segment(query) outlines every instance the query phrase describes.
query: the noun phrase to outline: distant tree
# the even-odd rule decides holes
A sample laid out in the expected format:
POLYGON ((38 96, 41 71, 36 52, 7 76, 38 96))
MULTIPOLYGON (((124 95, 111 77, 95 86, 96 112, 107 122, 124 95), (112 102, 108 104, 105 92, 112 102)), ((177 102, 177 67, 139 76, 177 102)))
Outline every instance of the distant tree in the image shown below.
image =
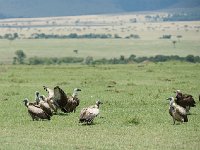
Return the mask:
POLYGON ((18 50, 15 52, 16 56, 16 57, 13 58, 13 63, 17 64, 16 63, 18 62, 20 64, 24 64, 24 60, 26 57, 25 52, 24 54, 23 50, 18 50))
POLYGON ((175 49, 177 41, 173 40, 172 42, 175 49))
POLYGON ((129 56, 128 60, 131 61, 135 61, 136 57, 137 56, 133 54, 129 56))
POLYGON ((85 59, 85 64, 89 65, 93 63, 93 57, 89 56, 88 55, 85 59))
POLYGON ((178 40, 180 43, 180 39, 182 38, 182 35, 177 35, 178 40))
POLYGON ((115 33, 114 38, 122 38, 117 34, 116 35, 115 33))
POLYGON ((185 60, 186 58, 186 61, 194 63, 195 61, 195 57, 193 55, 190 55, 186 56, 185 60))
POLYGON ((78 54, 78 50, 77 49, 72 51, 75 53, 78 54))

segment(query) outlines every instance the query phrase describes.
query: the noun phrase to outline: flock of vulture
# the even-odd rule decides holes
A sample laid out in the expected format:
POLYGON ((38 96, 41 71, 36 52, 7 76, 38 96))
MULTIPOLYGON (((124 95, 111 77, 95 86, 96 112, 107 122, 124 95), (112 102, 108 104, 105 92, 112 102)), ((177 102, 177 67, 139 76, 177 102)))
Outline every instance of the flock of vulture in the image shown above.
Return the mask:
MULTIPOLYGON (((78 88, 74 88, 73 94, 69 97, 59 86, 55 86, 53 90, 45 86, 43 86, 46 91, 48 92, 48 96, 41 95, 37 90, 35 93, 35 100, 34 102, 30 102, 27 98, 23 101, 28 110, 28 112, 34 121, 35 120, 39 120, 46 119, 50 120, 53 115, 53 114, 57 114, 58 110, 60 110, 65 113, 69 113, 74 112, 76 111, 76 107, 79 105, 80 101, 78 97, 78 92, 82 90, 78 88)), ((188 117, 186 116, 190 114, 190 112, 189 111, 191 107, 195 107, 195 101, 192 95, 186 94, 184 94, 179 90, 176 91, 176 95, 177 96, 168 98, 167 100, 170 100, 169 105, 169 114, 172 116, 174 125, 176 121, 183 122, 188 122, 188 117)), ((87 107, 88 108, 83 108, 80 113, 79 122, 80 123, 92 124, 95 117, 99 115, 99 106, 103 103, 98 100, 95 105, 87 107)), ((200 101, 200 97, 199 95, 199 99, 200 101)))
MULTIPOLYGON (((183 94, 179 89, 178 91, 177 89, 175 98, 173 97, 168 98, 167 100, 170 100, 169 105, 170 105, 169 108, 169 114, 172 116, 173 120, 173 124, 175 124, 175 121, 184 122, 188 122, 188 117, 186 116, 190 114, 189 109, 190 111, 190 107, 195 107, 196 105, 196 103, 192 95, 188 94, 183 94)), ((199 99, 200 101, 200 97, 199 95, 199 99)))
MULTIPOLYGON (((48 96, 41 95, 37 90, 35 93, 35 98, 34 102, 30 102, 27 98, 22 102, 24 102, 33 121, 36 120, 41 120, 45 119, 50 120, 53 115, 53 114, 57 114, 58 110, 60 110, 65 113, 69 113, 74 112, 76 111, 76 107, 79 105, 80 101, 78 97, 78 92, 82 90, 78 88, 74 88, 73 94, 69 97, 59 86, 55 86, 53 90, 45 86, 43 86, 46 91, 48 92, 48 96)), ((98 100, 95 105, 87 107, 82 109, 80 114, 79 121, 81 123, 92 124, 95 117, 98 116, 99 112, 99 106, 103 103, 98 100)))

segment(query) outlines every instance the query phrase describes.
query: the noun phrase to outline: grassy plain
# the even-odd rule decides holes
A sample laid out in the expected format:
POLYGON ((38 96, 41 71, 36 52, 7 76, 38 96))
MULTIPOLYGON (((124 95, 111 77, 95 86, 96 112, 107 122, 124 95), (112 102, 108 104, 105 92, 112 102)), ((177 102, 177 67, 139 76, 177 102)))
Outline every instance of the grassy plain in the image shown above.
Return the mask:
POLYGON ((200 149, 200 120, 199 116, 200 112, 198 98, 200 86, 199 73, 200 75, 200 65, 187 63, 172 62, 166 63, 156 63, 141 64, 119 65, 88 66, 84 65, 38 66, 0 65, 0 141, 2 150, 13 149, 83 149, 107 149, 109 150, 117 149, 161 149, 165 150, 172 149, 200 149), (72 113, 67 115, 54 115, 51 121, 32 121, 22 101, 26 97, 33 101, 34 93, 37 89, 42 94, 46 94, 42 87, 44 85, 51 87, 58 85, 68 93, 72 92, 73 88, 78 87, 82 89, 80 96, 81 102, 76 113, 72 113), (174 95, 173 90, 180 89, 185 92, 193 95, 197 103, 196 108, 192 108, 188 123, 172 125, 172 120, 168 112, 168 101, 165 99, 174 95), (100 116, 94 120, 94 125, 86 126, 78 124, 78 118, 81 108, 94 104, 97 99, 101 99, 104 103, 100 108, 101 112, 100 116))
POLYGON ((40 18, 26 18, 8 19, 0 20, 0 36, 11 33, 11 34, 18 33, 19 37, 20 38, 12 41, 8 40, 0 40, 0 63, 12 63, 15 51, 21 49, 27 54, 27 58, 35 56, 42 57, 58 57, 71 56, 84 57, 91 56, 95 59, 102 58, 111 58, 123 55, 127 57, 134 53, 137 56, 154 56, 159 54, 166 55, 174 55, 185 56, 191 54, 196 56, 200 56, 200 49, 199 51, 200 43, 200 21, 182 22, 173 22, 151 21, 144 19, 146 15, 156 16, 159 15, 161 17, 167 15, 162 13, 158 14, 152 14, 148 13, 140 14, 133 14, 104 15, 77 16, 40 18), (29 39, 33 33, 38 33, 64 35, 68 35, 71 33, 77 33, 78 35, 94 33, 95 34, 111 34, 113 37, 116 33, 124 39, 39 39, 41 40, 29 39), (125 39, 123 38, 127 36, 131 34, 139 35, 140 39, 125 39), (172 35, 171 39, 159 39, 164 35, 172 35), (76 49, 79 50, 78 56, 72 51, 76 49), (175 49, 172 42, 172 41, 177 41, 175 49), (138 22, 132 22, 135 18, 138 22), (182 36, 181 38, 177 38, 177 36, 182 36))
POLYGON ((131 39, 62 39, 42 39, 38 40, 32 39, 22 39, 18 40, 11 41, 5 40, 0 40, 0 63, 4 63, 8 64, 12 63, 13 59, 16 50, 23 50, 28 58, 36 56, 41 57, 66 57, 70 56, 75 57, 81 57, 86 58, 87 56, 91 56, 95 59, 104 58, 111 58, 115 57, 119 58, 120 55, 123 55, 128 58, 131 54, 135 54, 137 56, 153 56, 161 54, 162 55, 173 55, 186 56, 190 54, 197 56, 200 56, 200 49, 199 51, 200 44, 199 39, 191 40, 193 39, 189 39, 184 40, 184 39, 177 43, 175 48, 173 47, 172 40, 160 39, 145 40, 139 39, 135 40, 131 39), (78 55, 72 51, 76 49, 79 50, 78 55))

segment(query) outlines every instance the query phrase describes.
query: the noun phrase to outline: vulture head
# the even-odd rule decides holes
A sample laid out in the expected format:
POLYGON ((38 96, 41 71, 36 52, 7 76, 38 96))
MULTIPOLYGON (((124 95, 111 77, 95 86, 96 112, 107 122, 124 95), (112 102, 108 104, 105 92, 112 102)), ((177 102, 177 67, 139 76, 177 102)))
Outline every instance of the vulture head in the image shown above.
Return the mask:
POLYGON ((78 96, 78 92, 82 90, 78 88, 75 88, 73 92, 72 97, 74 97, 78 96))
POLYGON ((28 107, 29 102, 28 99, 29 98, 25 98, 23 101, 26 107, 28 107))
POLYGON ((104 104, 99 100, 98 101, 97 99, 96 104, 99 109, 100 104, 104 104))
POLYGON ((182 94, 181 90, 176 90, 175 93, 176 93, 176 97, 178 97, 182 96, 182 94))
POLYGON ((38 99, 40 99, 39 94, 39 92, 37 90, 35 93, 35 100, 37 104, 38 104, 40 100, 38 99))
POLYGON ((46 101, 46 97, 44 95, 40 95, 39 97, 39 101, 40 100, 46 101))
POLYGON ((174 97, 170 97, 166 99, 170 101, 169 103, 171 107, 172 106, 176 103, 175 102, 174 97))

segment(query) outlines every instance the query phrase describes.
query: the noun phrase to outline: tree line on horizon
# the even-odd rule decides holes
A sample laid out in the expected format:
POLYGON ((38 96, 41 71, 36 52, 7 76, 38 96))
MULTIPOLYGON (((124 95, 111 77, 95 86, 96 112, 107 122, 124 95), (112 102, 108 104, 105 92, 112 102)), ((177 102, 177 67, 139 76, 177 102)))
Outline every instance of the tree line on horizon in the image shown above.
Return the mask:
POLYGON ((91 56, 87 56, 86 58, 80 57, 60 57, 62 58, 54 57, 37 57, 37 56, 26 59, 26 54, 22 51, 24 50, 17 50, 15 53, 15 55, 17 56, 13 57, 13 64, 17 64, 36 65, 51 65, 68 64, 72 64, 76 63, 83 64, 91 65, 110 64, 129 64, 133 63, 152 62, 158 62, 177 61, 195 63, 200 63, 200 56, 188 55, 185 57, 181 57, 177 55, 166 56, 164 55, 159 55, 148 57, 143 56, 141 57, 137 57, 137 56, 133 54, 126 58, 124 55, 122 55, 118 58, 114 58, 106 59, 108 58, 96 59, 96 60, 91 56))

